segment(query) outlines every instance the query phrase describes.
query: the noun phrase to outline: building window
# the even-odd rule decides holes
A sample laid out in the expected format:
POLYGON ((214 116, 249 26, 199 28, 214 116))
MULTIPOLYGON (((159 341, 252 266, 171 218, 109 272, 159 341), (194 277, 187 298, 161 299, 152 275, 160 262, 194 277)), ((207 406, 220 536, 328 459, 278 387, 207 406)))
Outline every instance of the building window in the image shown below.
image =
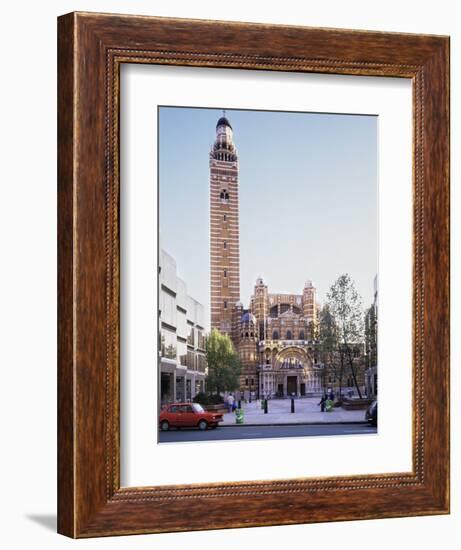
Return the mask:
POLYGON ((224 270, 223 273, 224 277, 227 278, 227 270, 224 270))
POLYGON ((221 191, 220 196, 221 202, 226 203, 229 201, 229 194, 227 190, 225 189, 221 191))
POLYGON ((278 340, 279 339, 279 335, 278 331, 274 330, 276 331, 273 331, 272 339, 274 340, 278 340))
POLYGON ((278 307, 277 305, 270 307, 270 312, 269 316, 272 318, 277 318, 278 316, 278 307))
POLYGON ((290 310, 290 305, 286 303, 284 304, 280 304, 280 314, 282 314, 290 310))
POLYGON ((223 221, 226 221, 227 220, 227 216, 225 213, 223 216, 223 221))
POLYGON ((227 302, 225 299, 224 304, 224 309, 227 309, 227 302))
POLYGON ((299 339, 301 340, 305 340, 305 336, 304 331, 300 331, 299 335, 299 339))
POLYGON ((292 334, 290 330, 288 330, 286 334, 286 339, 288 340, 292 340, 292 334))
POLYGON ((226 249, 227 249, 227 241, 224 241, 223 244, 223 248, 226 249))

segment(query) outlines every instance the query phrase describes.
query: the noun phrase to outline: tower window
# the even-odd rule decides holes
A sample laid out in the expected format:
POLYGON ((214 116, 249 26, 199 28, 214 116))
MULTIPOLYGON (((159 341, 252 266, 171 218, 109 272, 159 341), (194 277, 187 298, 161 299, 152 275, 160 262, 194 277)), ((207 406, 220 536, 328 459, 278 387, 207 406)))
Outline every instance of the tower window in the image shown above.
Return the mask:
POLYGON ((220 196, 221 202, 226 203, 228 202, 229 198, 229 194, 227 190, 225 189, 221 191, 220 196))
POLYGON ((278 331, 273 331, 272 339, 274 340, 278 340, 279 339, 279 335, 278 331))
POLYGON ((225 299, 224 304, 224 309, 227 309, 227 302, 225 299))
POLYGON ((288 340, 292 340, 292 334, 290 330, 288 330, 286 334, 286 339, 288 340))
POLYGON ((223 221, 226 221, 227 220, 227 216, 225 213, 223 216, 223 221))
POLYGON ((224 241, 223 244, 223 248, 226 249, 227 249, 227 241, 224 241))
POLYGON ((299 339, 301 340, 305 340, 305 335, 304 331, 300 331, 299 335, 299 339))
POLYGON ((223 270, 225 271, 223 272, 225 279, 227 276, 227 270, 223 270))

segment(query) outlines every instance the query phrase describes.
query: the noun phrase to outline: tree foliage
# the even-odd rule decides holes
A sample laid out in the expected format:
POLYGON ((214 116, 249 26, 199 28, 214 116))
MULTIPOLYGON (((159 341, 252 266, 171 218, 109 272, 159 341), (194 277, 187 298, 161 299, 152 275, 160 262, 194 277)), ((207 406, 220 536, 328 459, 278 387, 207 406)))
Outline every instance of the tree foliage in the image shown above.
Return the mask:
POLYGON ((319 315, 318 336, 320 343, 320 350, 322 361, 324 367, 322 379, 322 384, 325 391, 326 389, 326 378, 327 372, 333 372, 335 377, 339 383, 339 391, 341 396, 342 390, 342 383, 344 372, 344 363, 338 357, 338 329, 328 303, 322 307, 319 315))
POLYGON ((363 344, 364 338, 364 312, 362 304, 362 300, 356 289, 352 278, 347 274, 342 274, 331 287, 327 295, 327 302, 329 310, 334 319, 335 324, 337 328, 338 344, 338 353, 340 358, 340 362, 348 366, 360 399, 362 396, 357 380, 357 366, 356 353, 357 345, 363 344))
POLYGON ((214 328, 207 340, 206 351, 206 355, 208 367, 208 373, 206 381, 207 390, 211 393, 219 394, 224 391, 234 391, 239 385, 239 376, 241 372, 240 362, 237 354, 234 349, 232 342, 228 336, 222 334, 214 328))

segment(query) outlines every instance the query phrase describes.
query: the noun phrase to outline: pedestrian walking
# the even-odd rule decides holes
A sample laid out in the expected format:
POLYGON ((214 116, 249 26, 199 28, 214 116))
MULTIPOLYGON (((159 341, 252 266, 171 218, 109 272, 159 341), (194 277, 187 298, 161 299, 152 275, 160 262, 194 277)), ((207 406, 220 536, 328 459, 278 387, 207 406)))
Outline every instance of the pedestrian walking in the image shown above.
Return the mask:
POLYGON ((234 399, 233 395, 231 394, 230 393, 227 399, 228 409, 229 412, 231 412, 233 411, 234 399))
POLYGON ((321 412, 325 412, 325 404, 327 400, 327 395, 325 394, 323 394, 321 399, 319 403, 318 404, 321 408, 321 412))

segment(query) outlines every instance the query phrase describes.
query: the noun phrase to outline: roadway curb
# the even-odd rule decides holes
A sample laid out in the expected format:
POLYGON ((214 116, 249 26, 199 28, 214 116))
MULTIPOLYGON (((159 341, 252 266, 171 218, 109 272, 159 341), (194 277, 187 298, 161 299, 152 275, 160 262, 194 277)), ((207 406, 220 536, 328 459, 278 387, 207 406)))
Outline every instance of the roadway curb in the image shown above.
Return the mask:
POLYGON ((305 426, 314 425, 318 426, 325 425, 349 425, 353 424, 362 425, 366 425, 370 424, 366 421, 341 421, 337 422, 331 421, 326 421, 324 422, 297 422, 275 423, 269 423, 265 424, 257 423, 230 424, 218 424, 219 429, 220 428, 251 427, 262 427, 285 426, 305 426))

